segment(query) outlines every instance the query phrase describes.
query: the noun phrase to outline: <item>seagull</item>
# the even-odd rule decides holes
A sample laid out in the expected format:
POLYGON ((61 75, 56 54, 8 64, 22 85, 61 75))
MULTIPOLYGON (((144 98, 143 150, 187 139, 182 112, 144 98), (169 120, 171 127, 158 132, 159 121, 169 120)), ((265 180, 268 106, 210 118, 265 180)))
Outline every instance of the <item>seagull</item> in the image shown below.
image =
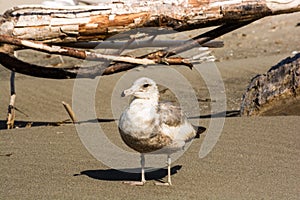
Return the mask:
POLYGON ((145 153, 166 154, 167 156, 168 179, 167 183, 157 183, 157 185, 171 185, 171 154, 184 149, 185 145, 194 138, 198 138, 200 134, 207 129, 203 127, 198 127, 191 124, 183 113, 180 107, 176 106, 169 102, 159 102, 159 93, 157 85, 151 78, 143 77, 136 80, 130 88, 123 91, 121 97, 129 96, 133 96, 133 99, 130 104, 121 115, 119 121, 119 132, 124 143, 141 154, 141 181, 132 181, 124 182, 133 185, 142 185, 146 184, 144 167, 145 167, 145 153))

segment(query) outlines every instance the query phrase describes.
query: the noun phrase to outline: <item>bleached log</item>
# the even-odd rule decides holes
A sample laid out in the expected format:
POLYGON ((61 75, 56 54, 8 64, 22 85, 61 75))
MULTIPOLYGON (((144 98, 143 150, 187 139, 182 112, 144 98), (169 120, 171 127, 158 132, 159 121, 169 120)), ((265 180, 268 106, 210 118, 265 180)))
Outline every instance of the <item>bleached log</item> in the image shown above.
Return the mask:
POLYGON ((58 8, 42 6, 28 5, 15 7, 5 12, 0 23, 0 34, 7 34, 24 39, 39 40, 50 43, 64 43, 105 39, 115 34, 121 33, 129 30, 141 27, 154 27, 169 28, 178 31, 183 31, 227 23, 232 23, 251 20, 255 20, 266 16, 294 12, 300 10, 300 4, 299 0, 212 0, 208 1, 190 0, 155 0, 149 1, 143 0, 127 1, 120 0, 109 4, 100 4, 96 6, 67 6, 62 8, 58 8))

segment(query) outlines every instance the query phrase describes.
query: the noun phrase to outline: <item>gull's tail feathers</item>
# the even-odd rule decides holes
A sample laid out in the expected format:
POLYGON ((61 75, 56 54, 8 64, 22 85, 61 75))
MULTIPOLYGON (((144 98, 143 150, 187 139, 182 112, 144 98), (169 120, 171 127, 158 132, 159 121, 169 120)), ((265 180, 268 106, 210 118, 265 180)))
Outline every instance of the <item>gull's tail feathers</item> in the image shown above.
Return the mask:
POLYGON ((200 138, 200 135, 207 130, 205 129, 207 128, 200 126, 194 126, 195 130, 196 130, 196 134, 195 138, 200 138))

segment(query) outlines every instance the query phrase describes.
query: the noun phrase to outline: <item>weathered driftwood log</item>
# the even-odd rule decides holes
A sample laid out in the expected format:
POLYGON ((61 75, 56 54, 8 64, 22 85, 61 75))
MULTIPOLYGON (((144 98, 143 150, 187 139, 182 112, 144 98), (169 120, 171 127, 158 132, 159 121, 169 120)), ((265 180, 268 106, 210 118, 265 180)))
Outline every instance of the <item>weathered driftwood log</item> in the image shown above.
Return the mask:
POLYGON ((300 4, 299 0, 207 0, 203 1, 197 0, 136 0, 130 1, 121 0, 108 4, 100 4, 97 6, 73 6, 61 8, 34 6, 21 6, 15 7, 5 12, 0 22, 0 34, 6 34, 24 39, 41 40, 45 42, 52 43, 87 41, 105 39, 115 34, 141 27, 154 27, 169 28, 178 31, 182 31, 211 26, 244 21, 255 20, 266 16, 284 13, 288 13, 300 10, 300 4))
POLYGON ((246 92, 243 96, 241 107, 241 115, 246 116, 257 115, 261 115, 271 109, 274 109, 274 107, 281 106, 286 103, 287 99, 290 101, 296 101, 300 102, 300 95, 299 97, 300 89, 300 52, 293 57, 289 57, 274 66, 265 74, 254 77, 248 87, 246 92))

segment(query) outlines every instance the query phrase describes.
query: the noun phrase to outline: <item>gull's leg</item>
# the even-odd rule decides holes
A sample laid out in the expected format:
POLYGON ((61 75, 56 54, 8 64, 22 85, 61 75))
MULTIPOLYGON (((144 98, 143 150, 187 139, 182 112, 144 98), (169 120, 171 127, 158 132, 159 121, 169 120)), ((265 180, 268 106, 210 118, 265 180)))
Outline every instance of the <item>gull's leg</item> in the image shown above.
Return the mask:
POLYGON ((145 177, 145 157, 143 153, 141 153, 141 181, 124 181, 123 183, 131 185, 139 186, 143 186, 146 182, 145 177))
POLYGON ((146 182, 145 177, 145 172, 144 167, 145 169, 145 157, 143 153, 141 153, 141 182, 144 183, 146 182))
POLYGON ((171 182, 171 158, 169 154, 167 158, 168 170, 168 184, 171 185, 172 185, 171 182))
POLYGON ((172 185, 171 180, 171 157, 168 153, 167 162, 167 167, 168 179, 167 183, 158 182, 154 184, 158 185, 161 185, 168 186, 172 185))

